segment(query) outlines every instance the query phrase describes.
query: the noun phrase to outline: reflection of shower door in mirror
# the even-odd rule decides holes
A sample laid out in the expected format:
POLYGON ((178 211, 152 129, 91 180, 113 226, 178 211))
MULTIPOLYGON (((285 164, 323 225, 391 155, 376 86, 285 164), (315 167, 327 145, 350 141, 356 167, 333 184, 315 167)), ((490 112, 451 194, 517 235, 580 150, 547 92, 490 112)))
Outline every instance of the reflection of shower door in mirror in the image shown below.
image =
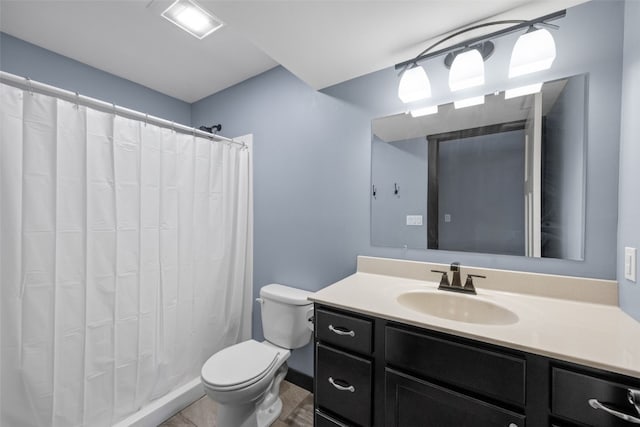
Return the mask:
POLYGON ((481 251, 490 253, 521 256, 526 254, 525 236, 526 232, 525 207, 522 203, 525 193, 524 183, 525 143, 525 119, 428 136, 429 151, 428 160, 428 249, 477 252, 481 251))
POLYGON ((525 209, 525 252, 527 256, 537 257, 541 257, 541 231, 542 179, 542 95, 538 93, 529 98, 533 104, 529 110, 529 115, 526 120, 525 129, 525 180, 524 185, 525 193, 524 197, 525 209))

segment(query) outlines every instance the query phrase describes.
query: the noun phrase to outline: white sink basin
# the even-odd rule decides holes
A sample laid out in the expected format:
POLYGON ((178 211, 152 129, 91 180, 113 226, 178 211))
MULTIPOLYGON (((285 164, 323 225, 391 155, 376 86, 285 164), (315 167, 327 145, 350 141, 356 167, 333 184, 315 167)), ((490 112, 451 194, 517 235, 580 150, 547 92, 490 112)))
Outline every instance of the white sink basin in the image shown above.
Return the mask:
POLYGON ((455 321, 478 324, 505 325, 516 323, 519 319, 515 313, 499 305, 481 299, 473 295, 458 294, 446 291, 408 291, 398 296, 397 302, 405 307, 420 313, 455 321))

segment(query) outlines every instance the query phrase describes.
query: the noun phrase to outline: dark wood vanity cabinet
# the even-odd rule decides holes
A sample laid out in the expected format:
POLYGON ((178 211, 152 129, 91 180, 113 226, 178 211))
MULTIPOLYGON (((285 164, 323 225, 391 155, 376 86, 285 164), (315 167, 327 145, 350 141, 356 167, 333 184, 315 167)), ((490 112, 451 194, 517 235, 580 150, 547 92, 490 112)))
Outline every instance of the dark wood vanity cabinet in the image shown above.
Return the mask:
POLYGON ((605 427, 638 425, 591 406, 590 401, 595 399, 607 409, 639 417, 627 396, 628 389, 640 389, 640 379, 628 377, 477 341, 353 313, 316 304, 315 347, 315 426, 320 427, 338 426, 375 427, 498 427, 582 427, 586 426, 605 427))

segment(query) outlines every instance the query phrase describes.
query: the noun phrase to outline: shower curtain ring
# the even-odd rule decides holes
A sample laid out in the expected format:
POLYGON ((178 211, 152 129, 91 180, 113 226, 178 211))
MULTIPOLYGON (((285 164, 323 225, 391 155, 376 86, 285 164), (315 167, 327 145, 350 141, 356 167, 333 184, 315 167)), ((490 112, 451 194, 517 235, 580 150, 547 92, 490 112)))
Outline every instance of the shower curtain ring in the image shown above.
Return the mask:
POLYGON ((147 126, 148 122, 148 113, 145 113, 145 124, 144 122, 145 127, 147 126))
POLYGON ((30 78, 28 77, 24 78, 26 79, 30 95, 33 96, 34 93, 33 92, 32 82, 30 78))
POLYGON ((75 94, 75 99, 76 101, 75 105, 75 109, 78 110, 79 108, 79 92, 76 91, 75 94))
POLYGON ((116 107, 115 103, 112 103, 112 107, 114 116, 116 115, 116 107))

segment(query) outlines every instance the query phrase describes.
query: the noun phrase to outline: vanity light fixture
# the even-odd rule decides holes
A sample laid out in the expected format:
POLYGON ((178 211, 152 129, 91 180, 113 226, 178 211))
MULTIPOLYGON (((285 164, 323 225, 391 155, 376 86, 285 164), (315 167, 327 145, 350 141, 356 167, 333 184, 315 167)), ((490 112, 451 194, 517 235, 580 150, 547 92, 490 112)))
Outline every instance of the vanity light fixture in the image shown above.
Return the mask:
POLYGON ((222 27, 225 24, 219 19, 192 0, 177 0, 160 15, 166 19, 198 39, 202 39, 222 27))
POLYGON ((405 70, 402 75, 399 86, 398 95, 404 104, 428 98, 431 96, 431 88, 429 79, 423 67, 418 65, 405 70))
POLYGON ((410 114, 413 118, 436 114, 438 113, 438 107, 436 104, 435 106, 431 106, 412 110, 409 112, 410 114))
POLYGON ((554 28, 558 27, 547 22, 566 17, 566 9, 531 20, 506 20, 487 22, 466 28, 448 35, 430 46, 414 58, 395 65, 395 70, 400 70, 399 97, 405 104, 429 97, 431 93, 430 81, 425 70, 419 63, 428 59, 447 54, 445 58, 445 66, 450 67, 449 86, 452 92, 484 84, 484 61, 493 53, 494 45, 490 40, 527 28, 526 33, 519 37, 513 49, 508 73, 510 78, 525 74, 550 68, 556 55, 554 38, 547 29, 534 27, 538 25, 554 28), (469 39, 438 50, 434 49, 452 39, 468 32, 495 25, 505 26, 510 24, 515 24, 489 34, 469 39))
POLYGON ((454 101, 454 107, 455 109, 459 109, 478 105, 484 104, 485 100, 485 96, 483 94, 482 96, 472 97, 464 99, 458 101, 454 101))
POLYGON ((449 74, 449 87, 451 91, 456 91, 482 85, 484 84, 484 60, 480 52, 476 49, 472 48, 456 55, 452 62, 449 74))
POLYGON ((509 78, 515 77, 539 71, 545 70, 550 68, 556 56, 556 51, 555 42, 550 32, 543 28, 537 29, 531 25, 529 31, 519 37, 514 46, 511 57, 509 69, 509 78))
POLYGON ((516 97, 528 95, 540 92, 542 87, 542 83, 537 83, 533 84, 511 89, 505 90, 504 98, 507 99, 515 98, 516 97))

